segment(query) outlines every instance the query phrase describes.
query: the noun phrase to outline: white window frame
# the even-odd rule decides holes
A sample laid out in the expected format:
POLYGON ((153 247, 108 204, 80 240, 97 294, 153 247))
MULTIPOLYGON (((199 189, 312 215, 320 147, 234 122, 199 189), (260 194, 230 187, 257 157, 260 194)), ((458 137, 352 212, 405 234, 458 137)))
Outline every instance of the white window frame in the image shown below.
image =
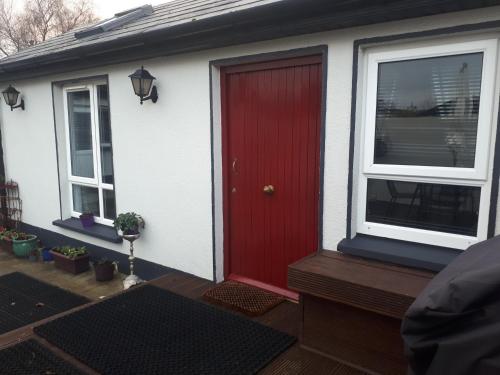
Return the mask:
POLYGON ((496 97, 498 38, 452 43, 441 42, 413 48, 378 47, 366 50, 362 60, 364 64, 362 96, 362 106, 360 114, 362 127, 358 146, 359 154, 359 168, 357 188, 357 205, 356 222, 357 232, 372 235, 459 249, 464 249, 473 244, 486 239, 488 222, 491 185, 490 172, 492 160, 491 144, 492 132, 496 125, 494 118, 494 108, 497 104, 496 97), (475 159, 474 168, 462 168, 380 164, 374 164, 374 156, 378 69, 381 63, 483 52, 483 65, 475 159), (481 194, 479 209, 477 234, 476 237, 370 222, 366 221, 367 180, 376 179, 481 187, 481 194))
POLYGON ((82 213, 75 210, 73 206, 73 185, 78 185, 90 187, 98 189, 99 205, 100 216, 94 216, 95 222, 109 226, 113 226, 113 220, 104 217, 104 205, 103 190, 109 190, 114 191, 114 184, 104 183, 102 179, 102 173, 100 147, 99 118, 99 112, 97 107, 98 99, 97 85, 107 85, 107 81, 96 81, 91 83, 82 84, 74 86, 67 86, 63 88, 63 93, 64 115, 65 123, 67 164, 69 188, 69 205, 72 217, 78 218, 82 213), (90 178, 78 176, 74 176, 72 172, 71 147, 69 123, 68 93, 88 91, 90 95, 91 130, 92 136, 92 141, 93 173, 94 177, 90 178))

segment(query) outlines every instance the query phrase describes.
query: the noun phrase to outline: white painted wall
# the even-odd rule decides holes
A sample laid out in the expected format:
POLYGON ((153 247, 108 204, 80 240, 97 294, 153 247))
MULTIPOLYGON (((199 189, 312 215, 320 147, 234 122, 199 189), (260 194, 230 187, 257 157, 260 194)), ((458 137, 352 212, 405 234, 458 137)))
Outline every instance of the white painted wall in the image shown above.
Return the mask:
MULTIPOLYGON (((115 245, 54 226, 50 222, 60 217, 60 211, 51 87, 51 82, 66 79, 105 74, 109 75, 109 81, 115 176, 117 212, 135 211, 143 215, 147 223, 143 237, 137 243, 137 256, 209 279, 213 277, 212 248, 212 228, 209 60, 328 44, 328 69, 324 190, 323 247, 332 251, 345 235, 347 208, 348 152, 350 126, 353 41, 357 39, 495 20, 500 18, 500 6, 485 9, 302 36, 117 65, 12 83, 22 94, 26 103, 26 111, 10 111, 3 102, 0 106, 0 116, 7 176, 19 182, 23 206, 23 220, 27 223, 104 247, 123 252, 127 251, 126 245, 115 245), (140 106, 138 98, 134 96, 128 75, 142 64, 157 78, 159 100, 157 104, 147 102, 140 106)), ((217 262, 219 279, 222 274, 222 255, 218 253, 217 262)), ((216 235, 218 252, 222 248, 220 232, 216 235)), ((216 182, 217 202, 220 202, 220 185, 216 182)), ((220 148, 216 146, 216 162, 220 157, 220 148)), ((497 233, 500 233, 500 224, 497 220, 497 233)), ((215 218, 220 221, 220 208, 215 218)))

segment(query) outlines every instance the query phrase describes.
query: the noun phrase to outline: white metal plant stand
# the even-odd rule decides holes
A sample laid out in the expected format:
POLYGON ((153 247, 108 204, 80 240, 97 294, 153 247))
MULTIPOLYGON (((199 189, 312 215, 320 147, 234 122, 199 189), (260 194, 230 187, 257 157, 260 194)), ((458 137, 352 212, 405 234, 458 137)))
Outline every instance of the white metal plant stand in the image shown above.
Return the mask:
POLYGON ((122 235, 122 238, 129 241, 130 245, 129 266, 130 270, 130 274, 124 279, 123 283, 125 291, 126 290, 145 281, 141 279, 141 278, 134 274, 134 259, 135 261, 134 252, 134 248, 133 244, 135 240, 137 240, 140 236, 139 232, 136 234, 122 235))

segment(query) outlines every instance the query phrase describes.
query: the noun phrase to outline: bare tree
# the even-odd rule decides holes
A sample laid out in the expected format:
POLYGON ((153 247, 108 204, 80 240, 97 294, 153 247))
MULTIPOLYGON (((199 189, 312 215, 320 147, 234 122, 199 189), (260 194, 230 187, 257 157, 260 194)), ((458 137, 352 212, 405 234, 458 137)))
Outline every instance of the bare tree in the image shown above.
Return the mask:
POLYGON ((13 0, 0 0, 0 53, 6 56, 12 53, 42 42, 52 37, 66 32, 80 26, 90 24, 96 22, 97 18, 93 10, 93 4, 92 0, 26 0, 23 9, 19 12, 15 12, 13 8, 13 0))

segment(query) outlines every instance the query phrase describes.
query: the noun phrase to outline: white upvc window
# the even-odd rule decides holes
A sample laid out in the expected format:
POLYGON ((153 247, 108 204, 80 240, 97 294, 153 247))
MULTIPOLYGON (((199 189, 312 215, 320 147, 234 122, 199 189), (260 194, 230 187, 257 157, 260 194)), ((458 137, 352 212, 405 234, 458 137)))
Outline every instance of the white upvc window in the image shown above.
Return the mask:
POLYGON ((88 84, 64 87, 63 91, 64 103, 67 164, 71 215, 76 217, 85 212, 93 212, 96 222, 107 225, 112 225, 116 212, 114 188, 114 182, 109 101, 108 88, 106 82, 94 82, 88 84))
POLYGON ((491 185, 492 141, 495 127, 494 109, 496 105, 497 57, 498 39, 488 39, 446 44, 420 45, 414 48, 379 47, 366 50, 364 54, 361 119, 362 127, 359 145, 359 174, 357 182, 357 232, 372 235, 453 248, 462 249, 487 238, 487 231, 491 185))

